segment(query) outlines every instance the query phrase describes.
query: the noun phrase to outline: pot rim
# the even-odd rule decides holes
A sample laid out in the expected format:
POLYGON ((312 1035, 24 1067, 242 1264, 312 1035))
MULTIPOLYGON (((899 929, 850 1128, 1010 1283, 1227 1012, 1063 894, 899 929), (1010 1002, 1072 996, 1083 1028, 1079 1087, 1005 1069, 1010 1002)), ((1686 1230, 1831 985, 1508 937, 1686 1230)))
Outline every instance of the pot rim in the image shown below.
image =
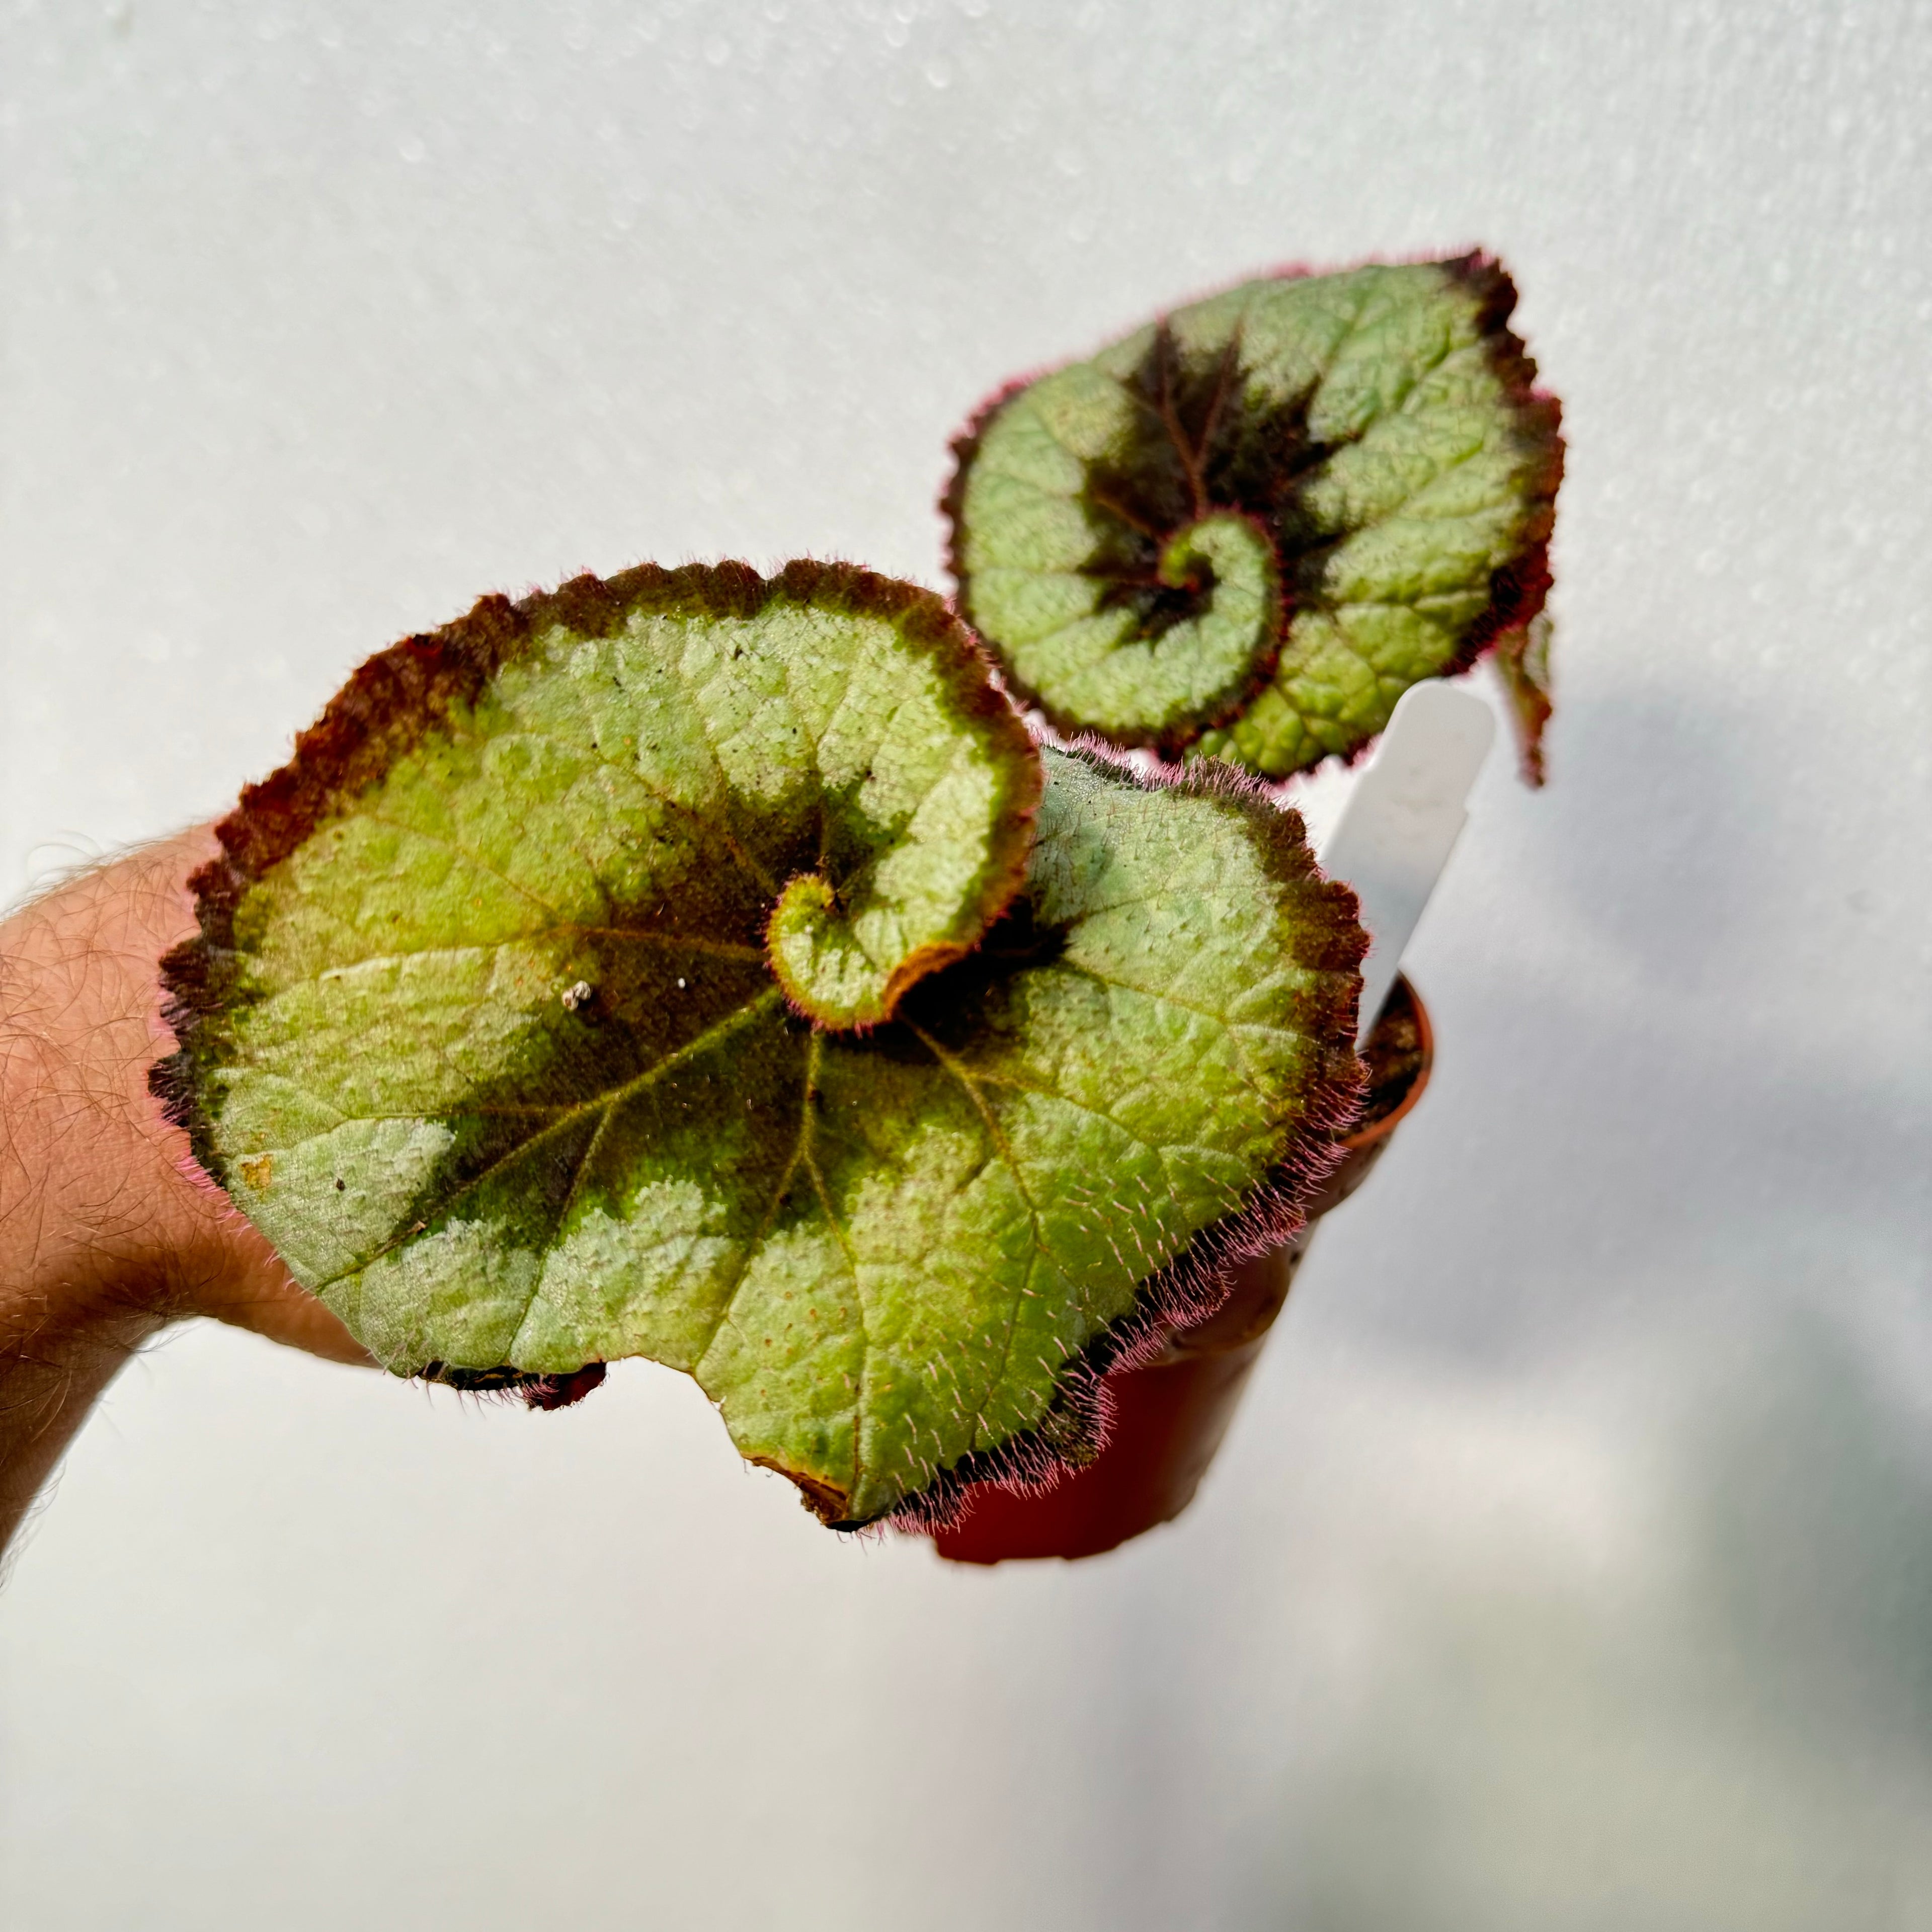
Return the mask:
POLYGON ((1432 1070, 1434 1044, 1432 1025, 1426 1005, 1406 974, 1398 973, 1396 983, 1406 988, 1416 1016, 1422 1062, 1400 1102, 1390 1112, 1375 1122, 1353 1131, 1342 1138, 1340 1145, 1351 1150, 1369 1147, 1388 1137, 1418 1104, 1430 1082, 1432 1070))

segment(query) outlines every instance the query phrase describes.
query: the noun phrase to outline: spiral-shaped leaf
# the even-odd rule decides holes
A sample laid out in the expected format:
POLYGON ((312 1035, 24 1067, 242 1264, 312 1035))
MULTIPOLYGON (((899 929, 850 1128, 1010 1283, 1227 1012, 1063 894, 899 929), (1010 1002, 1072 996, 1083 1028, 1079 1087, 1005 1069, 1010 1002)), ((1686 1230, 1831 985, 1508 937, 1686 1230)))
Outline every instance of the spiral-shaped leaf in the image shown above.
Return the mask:
POLYGON ((1516 292, 1498 266, 1475 258, 1263 279, 1174 312, 1101 352, 1001 395, 956 444, 959 465, 946 500, 962 610, 998 657, 1008 682, 1062 732, 1225 758, 1275 778, 1365 746, 1412 683, 1467 668, 1504 628, 1522 625, 1541 606, 1562 452, 1557 404, 1534 390, 1534 368, 1507 326, 1516 292))
POLYGON ((1295 820, 1225 783, 1149 789, 1082 759, 1037 752, 962 629, 931 596, 848 568, 804 565, 768 582, 740 566, 584 580, 514 608, 500 600, 365 665, 280 772, 220 828, 227 856, 198 878, 202 936, 166 962, 182 1045, 158 1082, 202 1160, 310 1286, 386 1364, 477 1385, 640 1354, 690 1371, 718 1402, 742 1452, 788 1474, 828 1520, 864 1522, 1047 1448, 1078 1453, 1086 1378, 1311 1162, 1348 1098, 1357 928, 1348 895, 1314 874, 1295 820))

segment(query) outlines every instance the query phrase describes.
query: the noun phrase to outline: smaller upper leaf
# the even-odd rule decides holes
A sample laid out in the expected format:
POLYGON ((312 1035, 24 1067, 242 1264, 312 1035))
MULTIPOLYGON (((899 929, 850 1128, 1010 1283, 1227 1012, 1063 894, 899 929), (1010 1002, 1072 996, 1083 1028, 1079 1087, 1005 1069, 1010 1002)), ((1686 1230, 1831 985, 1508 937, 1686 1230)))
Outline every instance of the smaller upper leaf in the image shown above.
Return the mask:
POLYGON ((956 443, 959 466, 946 499, 962 610, 999 657, 1009 682, 1062 731, 1228 760, 1275 778, 1364 748, 1411 683, 1466 668, 1504 628, 1523 624, 1541 605, 1562 452, 1556 401, 1533 389, 1534 368, 1507 326, 1516 291, 1496 263, 1475 258, 1267 278, 1175 311, 1100 353, 1003 394, 956 443))

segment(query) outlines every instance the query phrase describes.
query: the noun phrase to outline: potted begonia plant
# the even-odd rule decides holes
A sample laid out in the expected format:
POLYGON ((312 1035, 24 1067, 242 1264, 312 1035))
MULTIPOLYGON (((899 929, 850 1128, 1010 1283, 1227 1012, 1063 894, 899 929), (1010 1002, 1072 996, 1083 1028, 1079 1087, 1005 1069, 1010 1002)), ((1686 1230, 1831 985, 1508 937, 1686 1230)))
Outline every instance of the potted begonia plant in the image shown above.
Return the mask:
MULTIPOLYGON (((1106 550, 1094 612, 1127 614, 1114 650, 1154 667, 1154 702, 1093 723, 1167 756, 1151 771, 1069 735, 1088 727, 1010 622, 1029 594, 998 572, 1080 577, 1064 530, 1100 500, 1063 489, 1054 548, 993 488, 1028 390, 986 417, 954 492, 963 604, 1015 690, 1045 704, 1060 736, 1027 726, 973 633, 932 594, 843 564, 645 567, 475 610, 372 658, 218 829, 224 855, 195 877, 200 932, 163 963, 177 1047, 153 1083, 202 1165, 377 1359, 397 1372, 560 1407, 589 1392, 612 1359, 641 1354, 692 1373, 747 1459, 784 1474, 825 1522, 946 1528, 984 1485, 1042 1489, 1100 1450, 1113 1374, 1159 1358, 1226 1304, 1230 1273, 1282 1248, 1348 1154, 1366 1082, 1354 1046, 1363 934, 1348 887, 1321 878, 1298 818, 1227 757, 1316 605, 1304 563, 1375 529, 1363 482, 1323 494, 1327 467, 1376 440, 1425 379, 1472 390, 1459 329, 1503 380, 1466 433, 1509 437, 1534 400, 1492 286, 1467 266, 1364 272, 1396 278, 1378 377, 1333 355, 1228 472, 1302 436, 1292 486, 1234 497, 1173 536, 1126 500, 1158 551, 1141 602, 1106 550), (1226 632, 1240 599, 1276 627, 1234 672, 1226 632), (1345 370, 1354 414, 1327 443, 1335 392, 1345 370), (1209 652, 1220 683, 1176 670, 1184 647, 1209 652), (1255 530, 1310 533, 1276 541, 1272 576, 1255 530)), ((1530 611, 1539 497, 1522 462, 1505 478, 1517 521, 1491 530, 1490 601, 1511 569, 1530 587, 1405 662, 1437 676, 1530 611)), ((1205 335, 1182 310, 1142 351, 1209 476, 1247 364, 1216 343, 1226 376, 1199 419, 1189 375, 1205 335)), ((1111 461, 1097 414, 1076 451, 1047 420, 1025 460, 1111 461)), ((1358 703, 1303 761, 1364 744, 1387 712, 1358 703)))

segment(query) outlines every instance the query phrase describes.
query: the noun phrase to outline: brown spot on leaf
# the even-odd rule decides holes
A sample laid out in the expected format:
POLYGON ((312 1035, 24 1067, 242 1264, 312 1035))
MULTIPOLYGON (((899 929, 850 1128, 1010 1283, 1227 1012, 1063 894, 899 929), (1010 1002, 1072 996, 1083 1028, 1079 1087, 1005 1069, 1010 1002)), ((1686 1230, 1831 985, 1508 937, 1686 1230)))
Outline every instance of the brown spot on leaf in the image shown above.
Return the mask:
POLYGON ((818 1478, 790 1468, 770 1457, 754 1456, 747 1459, 755 1466, 773 1470, 794 1484, 800 1490, 802 1504, 824 1523, 834 1528, 850 1523, 850 1493, 818 1478))

